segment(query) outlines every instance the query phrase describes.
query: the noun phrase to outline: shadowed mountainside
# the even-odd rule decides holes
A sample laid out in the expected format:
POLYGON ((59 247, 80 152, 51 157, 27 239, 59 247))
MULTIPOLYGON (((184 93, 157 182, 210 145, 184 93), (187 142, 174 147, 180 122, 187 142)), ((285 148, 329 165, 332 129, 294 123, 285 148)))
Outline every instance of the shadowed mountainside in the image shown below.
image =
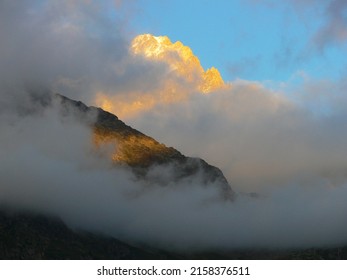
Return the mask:
POLYGON ((60 219, 31 213, 12 213, 2 210, 0 213, 0 259, 158 259, 167 258, 168 256, 162 253, 147 251, 144 249, 139 249, 124 243, 116 239, 93 234, 85 232, 79 232, 73 231, 66 226, 60 219))
POLYGON ((161 251, 149 248, 138 248, 122 242, 114 238, 78 231, 72 231, 59 219, 31 213, 10 213, 0 209, 0 259, 31 259, 35 260, 42 259, 64 259, 68 260, 77 259, 85 260, 90 259, 123 259, 130 260, 153 259, 226 259, 245 260, 252 259, 279 260, 296 259, 301 260, 310 259, 314 260, 325 259, 330 260, 347 259, 347 247, 325 248, 318 249, 314 248, 308 249, 286 250, 230 250, 223 252, 205 252, 194 254, 180 254, 161 251))

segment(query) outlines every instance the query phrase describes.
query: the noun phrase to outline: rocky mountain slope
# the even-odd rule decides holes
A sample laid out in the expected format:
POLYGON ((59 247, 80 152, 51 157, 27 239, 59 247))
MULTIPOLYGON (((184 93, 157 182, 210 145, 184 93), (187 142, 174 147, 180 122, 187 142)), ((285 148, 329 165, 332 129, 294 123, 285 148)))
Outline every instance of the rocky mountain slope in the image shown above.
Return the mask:
POLYGON ((198 178, 202 186, 211 186, 219 188, 220 193, 222 198, 230 200, 235 195, 226 179, 220 169, 207 163, 204 159, 187 157, 172 147, 168 147, 152 138, 125 124, 114 115, 99 108, 87 106, 81 102, 72 100, 62 95, 56 94, 53 99, 61 104, 62 114, 69 115, 74 115, 83 122, 88 122, 94 133, 94 142, 97 147, 106 143, 113 145, 114 152, 110 155, 116 165, 124 165, 129 166, 139 179, 163 185, 184 180, 194 179, 198 178), (151 167, 161 167, 170 168, 171 173, 164 176, 156 173, 154 177, 149 171, 151 167))

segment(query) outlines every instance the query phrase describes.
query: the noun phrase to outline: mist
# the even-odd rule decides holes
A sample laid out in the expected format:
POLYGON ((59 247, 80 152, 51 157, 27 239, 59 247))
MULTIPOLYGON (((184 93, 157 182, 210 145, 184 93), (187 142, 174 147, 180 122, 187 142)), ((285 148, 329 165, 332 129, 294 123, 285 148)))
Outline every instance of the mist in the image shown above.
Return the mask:
MULTIPOLYGON (((234 81, 232 90, 206 97, 199 94, 192 96, 184 104, 180 103, 167 105, 159 104, 149 111, 141 113, 135 118, 124 118, 127 122, 139 129, 148 133, 169 146, 174 146, 189 156, 199 156, 220 168, 236 190, 242 192, 250 192, 267 193, 275 189, 293 184, 307 185, 314 185, 319 181, 323 184, 337 187, 346 181, 347 156, 345 147, 346 127, 346 111, 341 108, 344 101, 340 99, 324 103, 328 107, 341 109, 326 110, 309 108, 304 104, 286 98, 259 85, 250 82, 234 81)), ((315 107, 313 102, 309 102, 309 106, 315 107)))
POLYGON ((138 181, 128 168, 115 168, 109 158, 93 149, 90 128, 71 117, 61 117, 58 107, 54 106, 44 110, 41 114, 18 119, 10 124, 2 122, 1 147, 1 204, 59 217, 72 228, 107 234, 128 242, 150 246, 156 245, 163 249, 180 251, 225 250, 235 248, 299 248, 340 245, 346 242, 347 227, 344 222, 346 210, 344 200, 347 190, 347 184, 334 188, 327 188, 318 181, 314 186, 293 185, 273 191, 267 196, 255 198, 240 195, 234 202, 218 201, 218 186, 201 187, 199 175, 194 179, 164 186, 154 183, 150 187, 144 182, 138 181))
MULTIPOLYGON (((179 84, 182 78, 170 69, 170 64, 164 61, 152 61, 128 52, 132 34, 130 26, 117 15, 120 8, 111 1, 77 1, 0 1, 0 8, 0 179, 0 204, 18 209, 29 210, 60 217, 69 227, 105 234, 130 243, 181 251, 225 250, 239 248, 306 248, 344 245, 347 241, 346 206, 347 185, 346 178, 347 154, 344 142, 346 138, 346 112, 343 107, 345 84, 335 85, 336 95, 332 99, 324 91, 324 107, 315 99, 313 81, 295 90, 297 95, 290 95, 282 90, 273 90, 258 82, 237 80, 230 82, 230 87, 207 95, 197 92, 191 84, 181 83, 176 88, 188 91, 187 96, 166 103, 156 98, 150 108, 121 118, 136 128, 169 146, 173 146, 188 156, 198 156, 221 169, 238 195, 233 202, 218 200, 218 187, 213 185, 203 187, 199 176, 163 186, 154 182, 150 187, 146 182, 137 179, 129 168, 115 166, 110 160, 108 146, 101 150, 94 150, 91 127, 74 115, 62 115, 59 104, 39 102, 48 93, 57 92, 93 106, 99 92, 109 97, 117 96, 123 100, 138 101, 144 93, 165 96, 166 81, 179 84), (259 194, 256 198, 246 195, 251 192, 259 194), (111 17, 108 10, 115 11, 111 17)), ((150 171, 154 174, 170 174, 172 167, 155 167, 150 171)), ((89 122, 97 116, 90 115, 89 122)), ((131 9, 124 3, 123 9, 131 9)))

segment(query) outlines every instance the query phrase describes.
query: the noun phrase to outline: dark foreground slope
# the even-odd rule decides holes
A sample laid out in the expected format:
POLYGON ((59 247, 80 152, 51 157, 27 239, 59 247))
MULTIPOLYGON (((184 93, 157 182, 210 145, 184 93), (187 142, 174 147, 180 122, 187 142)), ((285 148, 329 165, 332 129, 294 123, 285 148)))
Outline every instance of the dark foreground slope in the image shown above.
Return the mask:
POLYGON ((84 232, 78 232, 70 230, 60 219, 34 214, 10 214, 4 211, 0 211, 0 259, 80 259, 84 260, 91 259, 122 259, 131 260, 154 259, 237 259, 241 260, 254 259, 265 259, 269 260, 284 259, 313 259, 317 260, 322 259, 347 259, 347 247, 323 249, 289 250, 284 250, 278 251, 272 250, 239 250, 224 252, 207 252, 196 254, 183 253, 179 254, 159 251, 146 248, 138 248, 122 242, 116 239, 84 232))
POLYGON ((170 257, 167 255, 136 248, 115 239, 84 232, 75 232, 70 229, 59 219, 31 213, 9 213, 4 210, 0 212, 0 259, 159 259, 170 257))

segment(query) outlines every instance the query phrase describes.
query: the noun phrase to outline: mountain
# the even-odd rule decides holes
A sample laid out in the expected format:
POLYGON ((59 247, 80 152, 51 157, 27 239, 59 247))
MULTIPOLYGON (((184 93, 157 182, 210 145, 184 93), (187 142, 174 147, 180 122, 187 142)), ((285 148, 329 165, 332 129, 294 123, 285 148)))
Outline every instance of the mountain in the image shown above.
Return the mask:
POLYGON ((165 259, 169 257, 168 254, 136 248, 135 247, 124 243, 116 239, 81 231, 73 231, 66 226, 59 218, 53 217, 49 217, 35 213, 13 212, 2 209, 0 212, 0 259, 165 259))
MULTIPOLYGON (((226 200, 232 200, 235 195, 223 174, 218 168, 211 165, 199 158, 193 158, 185 156, 174 148, 165 146, 154 139, 127 125, 114 115, 99 108, 86 105, 79 101, 73 100, 59 94, 49 95, 45 94, 31 95, 33 106, 28 108, 19 108, 20 115, 37 114, 42 109, 52 106, 58 108, 61 117, 71 118, 90 127, 92 134, 92 141, 97 149, 105 144, 114 147, 107 156, 111 158, 115 168, 126 168, 132 171, 137 179, 146 182, 146 185, 156 184, 162 186, 175 187, 176 183, 188 183, 192 180, 199 180, 199 185, 208 187, 217 188, 220 198, 226 200), (150 171, 156 168, 164 168, 171 171, 163 177, 160 172, 153 175, 150 171)), ((72 230, 58 217, 44 215, 36 213, 16 210, 0 205, 0 229, 0 259, 155 259, 178 258, 175 254, 160 251, 156 249, 138 248, 113 238, 92 233, 72 230)))
POLYGON ((116 116, 100 108, 90 107, 79 101, 75 101, 59 94, 55 94, 53 98, 55 102, 59 103, 63 115, 74 115, 76 118, 90 126, 93 131, 94 143, 97 146, 108 143, 114 146, 114 151, 111 156, 115 165, 129 166, 138 179, 162 185, 166 185, 190 179, 194 180, 199 179, 202 186, 212 186, 218 188, 221 198, 228 200, 232 200, 235 195, 228 182, 219 168, 211 165, 202 159, 198 158, 187 157, 172 147, 168 147, 152 138, 127 125, 116 116), (171 172, 164 175, 156 173, 154 176, 150 171, 153 167, 157 168, 163 167, 168 168, 171 172))

